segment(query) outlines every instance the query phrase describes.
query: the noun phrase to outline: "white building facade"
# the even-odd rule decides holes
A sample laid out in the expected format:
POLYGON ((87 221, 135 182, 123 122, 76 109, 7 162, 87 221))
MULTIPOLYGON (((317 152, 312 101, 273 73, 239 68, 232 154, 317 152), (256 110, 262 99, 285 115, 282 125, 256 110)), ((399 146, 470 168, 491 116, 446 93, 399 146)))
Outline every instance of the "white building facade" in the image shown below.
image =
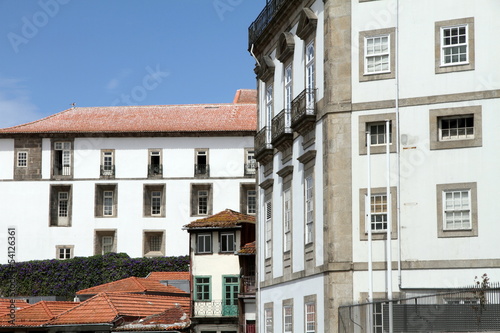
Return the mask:
MULTIPOLYGON (((0 130, 1 221, 5 240, 8 226, 16 227, 16 261, 43 259, 64 259, 76 256, 88 256, 110 252, 126 252, 130 257, 176 256, 189 254, 188 236, 181 227, 188 222, 227 208, 253 213, 255 209, 255 164, 253 158, 253 139, 256 115, 255 90, 239 90, 233 103, 192 105, 73 108, 35 122, 0 130)), ((8 262, 4 255, 0 262, 8 262)))
MULTIPOLYGON (((482 1, 336 0, 312 1, 269 1, 261 14, 250 27, 249 50, 256 60, 259 110, 255 152, 259 166, 256 179, 259 185, 257 237, 258 301, 258 326, 261 332, 345 332, 338 307, 380 299, 401 298, 471 285, 475 277, 487 274, 492 281, 500 281, 500 260, 493 249, 500 227, 495 221, 493 191, 499 184, 493 168, 498 164, 497 107, 500 88, 500 68, 497 64, 500 48, 489 43, 500 23, 495 19, 500 12, 497 1, 482 1)), ((384 323, 376 327, 375 331, 388 329, 384 323)))

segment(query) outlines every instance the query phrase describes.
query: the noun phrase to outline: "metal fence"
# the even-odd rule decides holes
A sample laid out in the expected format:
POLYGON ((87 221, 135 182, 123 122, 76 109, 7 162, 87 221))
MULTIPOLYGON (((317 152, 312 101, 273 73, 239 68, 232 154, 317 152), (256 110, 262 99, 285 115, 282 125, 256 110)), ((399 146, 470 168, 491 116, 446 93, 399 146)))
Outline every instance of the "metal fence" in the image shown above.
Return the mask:
MULTIPOLYGON (((500 331, 500 284, 494 284, 486 288, 473 287, 457 290, 425 295, 421 292, 407 293, 407 298, 394 300, 392 304, 393 314, 393 332, 471 332, 500 331)), ((370 303, 339 307, 339 332, 349 333, 368 332, 380 333, 389 331, 389 309, 390 305, 387 299, 370 303)))

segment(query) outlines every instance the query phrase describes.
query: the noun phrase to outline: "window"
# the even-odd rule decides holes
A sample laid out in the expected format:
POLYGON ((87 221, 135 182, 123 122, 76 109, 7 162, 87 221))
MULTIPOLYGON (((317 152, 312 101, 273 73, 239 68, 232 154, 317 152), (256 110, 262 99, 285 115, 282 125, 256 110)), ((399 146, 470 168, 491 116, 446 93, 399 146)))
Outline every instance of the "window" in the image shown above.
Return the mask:
MULTIPOLYGON (((367 130, 370 134, 370 142, 369 142, 371 146, 381 145, 385 145, 387 141, 387 127, 386 122, 375 122, 373 123, 368 123, 367 126, 367 130)), ((391 128, 392 130, 392 125, 389 121, 389 143, 392 144, 392 133, 391 128)))
POLYGON ((292 98, 293 91, 292 93, 293 83, 292 64, 288 64, 285 68, 284 72, 285 92, 284 101, 285 99, 285 110, 289 112, 291 110, 291 106, 293 97, 292 98))
POLYGON ((256 212, 256 191, 254 190, 248 190, 247 193, 247 214, 255 214, 256 212))
POLYGON ((150 257, 165 256, 165 246, 164 241, 165 235, 163 231, 152 230, 154 231, 144 231, 143 235, 144 253, 144 257, 150 257))
POLYGON ((392 154, 396 152, 395 137, 395 125, 396 121, 395 117, 395 113, 382 113, 384 114, 379 114, 360 116, 359 119, 359 133, 358 137, 359 143, 359 155, 367 155, 367 144, 370 143, 370 154, 385 154, 387 149, 386 146, 386 120, 389 120, 389 149, 392 154), (370 134, 370 140, 367 142, 366 134, 369 130, 370 134))
MULTIPOLYGON (((387 187, 371 188, 371 197, 368 203, 367 189, 360 189, 360 200, 359 204, 360 210, 360 240, 368 240, 368 228, 371 228, 373 240, 383 240, 387 238, 388 214, 388 208, 387 187), (371 215, 371 220, 368 222, 368 209, 370 209, 371 215)), ((390 205, 392 219, 391 238, 393 239, 397 239, 397 229, 395 221, 397 206, 397 196, 396 187, 391 187, 390 190, 391 207, 390 205)))
POLYGON ((383 318, 384 312, 383 314, 384 303, 380 302, 373 304, 373 332, 376 333, 383 333, 384 331, 383 318))
POLYGON ((101 171, 100 175, 103 177, 111 177, 115 175, 114 154, 114 150, 104 150, 102 151, 101 152, 101 171))
POLYGON ((395 28, 383 29, 360 32, 359 43, 360 47, 359 72, 359 81, 366 81, 386 79, 391 79, 395 78, 395 28))
POLYGON ((459 116, 443 117, 439 119, 439 140, 442 141, 449 140, 474 139, 474 119, 473 115, 462 115, 464 116, 459 116))
POLYGON ((56 258, 60 260, 69 259, 73 258, 73 249, 74 247, 70 245, 58 245, 60 246, 56 246, 56 258))
POLYGON ((222 232, 220 236, 220 252, 225 253, 234 253, 236 249, 235 234, 234 232, 222 232))
POLYGON ((208 149, 196 149, 195 154, 196 161, 195 168, 195 176, 204 177, 208 177, 209 175, 208 151, 208 149))
POLYGON ((292 217, 291 204, 291 191, 292 190, 288 189, 283 192, 283 216, 284 248, 284 252, 290 251, 291 247, 291 221, 292 217))
POLYGON ((94 249, 94 254, 98 255, 101 254, 101 255, 112 252, 116 253, 117 251, 116 230, 95 230, 94 249))
POLYGON ((203 216, 212 214, 212 184, 192 184, 191 191, 192 204, 191 211, 191 216, 203 216))
POLYGON ((307 91, 306 100, 306 104, 308 108, 313 104, 315 100, 314 96, 315 84, 315 48, 314 41, 311 41, 306 47, 306 64, 305 62, 306 70, 306 85, 307 91))
POLYGON ((156 184, 154 185, 144 185, 144 193, 143 197, 144 203, 143 213, 145 217, 165 217, 165 184, 156 184))
POLYGON ((387 194, 373 194, 370 201, 371 217, 371 230, 375 232, 386 231, 387 229, 387 194))
POLYGON ((429 110, 430 146, 431 150, 442 149, 452 149, 459 148, 478 147, 482 146, 482 110, 481 106, 468 106, 464 107, 460 107, 429 110))
POLYGON ((222 316, 238 316, 238 303, 239 285, 240 285, 238 276, 223 276, 223 307, 222 316))
POLYGON ((468 298, 464 299, 445 299, 445 304, 456 305, 475 305, 480 304, 480 300, 475 298, 468 298))
POLYGON ((284 305, 283 308, 283 332, 285 333, 289 333, 293 332, 293 306, 291 305, 284 305))
POLYGON ((211 301, 211 278, 207 276, 202 276, 204 277, 195 277, 195 300, 198 301, 211 301))
POLYGON ((474 18, 463 18, 454 20, 435 22, 436 66, 435 70, 437 74, 458 71, 473 70, 475 65, 474 42, 474 18))
POLYGON ((111 236, 102 236, 102 254, 104 254, 112 252, 113 246, 113 237, 111 236))
POLYGON ((253 183, 240 183, 240 212, 244 214, 254 215, 256 212, 256 185, 253 183))
POLYGON ((50 226, 71 226, 71 210, 72 206, 71 193, 71 186, 67 186, 63 185, 59 186, 55 185, 51 187, 51 207, 50 222, 50 226))
POLYGON ((315 333, 316 331, 316 303, 314 302, 310 302, 305 304, 305 333, 315 333))
POLYGON ((265 204, 265 243, 266 241, 265 250, 265 257, 267 258, 271 258, 272 254, 272 202, 268 200, 265 204))
POLYGON ((457 184, 443 184, 437 185, 437 192, 438 200, 437 205, 439 213, 438 214, 438 237, 458 237, 477 236, 478 232, 477 221, 477 187, 476 183, 459 183, 457 184))
POLYGON ((196 249, 198 254, 207 253, 212 253, 212 234, 210 233, 201 233, 196 235, 196 240, 197 244, 196 245, 196 249))
POLYGON ((162 162, 161 150, 159 149, 149 149, 148 153, 149 153, 148 175, 148 177, 161 177, 163 173, 162 162))
POLYGON ((26 151, 21 151, 17 153, 17 166, 20 167, 27 167, 28 156, 28 152, 26 151))
POLYGON ((54 142, 53 159, 53 176, 71 176, 72 172, 71 166, 72 152, 72 142, 54 142))
POLYGON ((265 99, 266 111, 265 115, 266 117, 265 121, 266 131, 266 143, 271 143, 271 138, 272 120, 274 116, 273 101, 273 84, 271 83, 267 83, 266 86, 266 94, 265 99))
POLYGON ((245 151, 246 159, 244 167, 244 170, 245 176, 254 176, 256 172, 256 166, 255 151, 252 149, 246 149, 245 151))
POLYGON ((271 305, 267 305, 264 310, 264 315, 265 329, 265 333, 272 333, 273 331, 273 313, 272 302, 271 305))
POLYGON ((95 217, 117 217, 117 184, 96 184, 95 191, 95 217))
POLYGON ((313 177, 314 176, 310 175, 305 178, 305 210, 306 214, 305 223, 305 243, 308 244, 313 242, 313 233, 314 211, 314 186, 313 177))

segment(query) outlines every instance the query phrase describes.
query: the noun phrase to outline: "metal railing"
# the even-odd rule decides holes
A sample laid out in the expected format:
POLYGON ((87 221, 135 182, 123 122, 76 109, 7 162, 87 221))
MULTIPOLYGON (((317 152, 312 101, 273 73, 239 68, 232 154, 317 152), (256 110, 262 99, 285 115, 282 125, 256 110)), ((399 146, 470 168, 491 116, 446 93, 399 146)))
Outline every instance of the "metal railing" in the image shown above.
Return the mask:
POLYGON ((206 302, 200 301, 193 301, 193 313, 194 317, 238 317, 238 306, 236 300, 232 300, 222 301, 210 301, 206 302))
POLYGON ((244 174, 247 175, 255 175, 256 173, 256 162, 257 161, 253 160, 252 161, 245 164, 244 165, 244 174))
POLYGON ((315 104, 316 100, 315 99, 315 89, 304 89, 292 102, 292 108, 291 115, 292 119, 291 121, 293 125, 298 121, 306 116, 316 116, 315 104))
POLYGON ((106 165, 107 166, 101 165, 100 168, 100 175, 103 176, 114 176, 115 174, 115 166, 113 165, 110 166, 106 165))
POLYGON ((278 113, 272 120, 272 138, 271 142, 273 142, 278 138, 284 134, 288 134, 292 133, 291 126, 291 112, 289 109, 285 109, 278 113))
POLYGON ((268 0, 266 5, 257 18, 250 26, 248 30, 249 32, 249 47, 258 39, 264 30, 273 18, 277 12, 284 4, 291 0, 268 0))
POLYGON ((208 164, 195 164, 194 167, 194 171, 195 175, 201 176, 199 175, 209 176, 209 173, 210 169, 208 164))
POLYGON ((242 284, 242 293, 249 294, 255 293, 256 291, 256 289, 255 276, 245 276, 241 278, 242 284))
MULTIPOLYGON (((393 332, 465 332, 500 331, 500 284, 493 284, 486 288, 469 288, 428 295, 420 295, 402 299, 393 300, 393 332)), ((381 332, 388 331, 389 325, 389 304, 387 300, 362 304, 339 307, 339 332, 346 333, 359 333, 369 331, 369 313, 372 313, 372 319, 373 332, 381 332)))
POLYGON ((254 142, 255 148, 255 155, 257 156, 264 150, 268 149, 272 149, 271 138, 271 128, 267 126, 265 127, 264 127, 256 134, 254 142))
POLYGON ((155 176, 162 175, 163 173, 163 168, 161 164, 155 164, 151 165, 148 165, 148 176, 155 176))

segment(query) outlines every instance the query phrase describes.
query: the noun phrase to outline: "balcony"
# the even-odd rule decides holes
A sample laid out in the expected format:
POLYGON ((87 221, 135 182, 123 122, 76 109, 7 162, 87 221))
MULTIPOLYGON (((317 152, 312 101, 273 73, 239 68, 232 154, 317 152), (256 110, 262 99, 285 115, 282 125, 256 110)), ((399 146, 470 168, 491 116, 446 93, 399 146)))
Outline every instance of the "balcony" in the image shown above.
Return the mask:
POLYGON ((314 127, 316 120, 316 106, 315 89, 304 89, 292 102, 291 121, 291 125, 292 129, 302 135, 308 132, 314 127))
POLYGON ((254 143, 255 151, 255 159, 263 164, 265 164, 271 160, 273 155, 273 148, 271 142, 271 128, 267 126, 264 127, 256 134, 254 143))
POLYGON ((205 302, 197 301, 193 302, 193 316, 196 317, 210 318, 225 317, 238 317, 238 307, 233 300, 229 300, 225 301, 215 301, 205 302))
POLYGON ((261 12, 257 18, 250 26, 248 30, 249 32, 249 50, 252 44, 256 42, 274 18, 281 14, 280 10, 288 7, 295 2, 300 3, 302 2, 298 0, 267 0, 267 3, 265 7, 261 12))
POLYGON ((103 177, 114 177, 115 175, 115 166, 113 165, 101 165, 100 168, 100 176, 103 177))
POLYGON ((293 132, 291 126, 291 110, 284 109, 277 115, 272 119, 272 136, 271 140, 273 147, 274 147, 281 151, 291 146, 293 141, 293 132))
POLYGON ((244 165, 244 175, 247 176, 254 176, 256 173, 256 160, 252 160, 245 164, 244 165))
POLYGON ((204 177, 209 177, 210 171, 209 165, 207 164, 195 164, 194 167, 194 171, 195 177, 206 178, 204 177))
POLYGON ((148 166, 148 177, 161 177, 163 173, 163 169, 161 164, 151 164, 149 165, 148 166))
POLYGON ((256 276, 245 276, 241 278, 242 286, 242 291, 239 296, 244 296, 241 294, 246 294, 255 295, 256 290, 255 277, 256 276))

